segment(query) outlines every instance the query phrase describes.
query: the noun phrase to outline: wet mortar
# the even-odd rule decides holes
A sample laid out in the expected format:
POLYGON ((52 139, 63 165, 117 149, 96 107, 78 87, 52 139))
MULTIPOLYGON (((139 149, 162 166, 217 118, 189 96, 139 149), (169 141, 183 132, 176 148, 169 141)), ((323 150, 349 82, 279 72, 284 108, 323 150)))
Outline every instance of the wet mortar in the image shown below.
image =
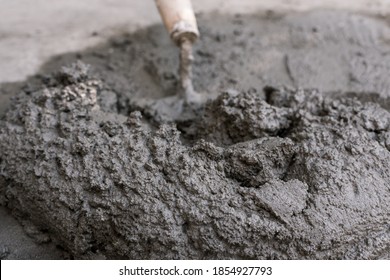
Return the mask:
POLYGON ((46 64, 41 72, 55 74, 33 77, 21 87, 0 123, 0 203, 8 207, 21 220, 29 221, 40 231, 67 250, 73 258, 193 259, 389 259, 390 243, 390 128, 388 67, 390 58, 390 28, 385 20, 346 12, 316 11, 302 14, 279 15, 271 13, 248 16, 201 15, 199 20, 202 39, 195 45, 194 86, 197 91, 210 96, 212 100, 184 114, 176 114, 174 97, 178 87, 178 53, 161 26, 154 26, 136 33, 113 38, 109 43, 80 53, 61 56, 46 64))

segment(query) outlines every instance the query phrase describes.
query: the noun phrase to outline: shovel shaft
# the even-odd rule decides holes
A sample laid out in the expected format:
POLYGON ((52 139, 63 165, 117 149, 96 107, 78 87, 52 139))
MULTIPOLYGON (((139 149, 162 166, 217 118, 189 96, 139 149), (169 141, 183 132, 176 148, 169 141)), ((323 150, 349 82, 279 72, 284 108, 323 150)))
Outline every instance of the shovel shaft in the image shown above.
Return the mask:
POLYGON ((191 0, 156 0, 156 3, 161 16, 165 26, 169 33, 173 41, 178 45, 180 45, 183 38, 189 40, 193 43, 199 36, 199 32, 196 19, 192 5, 191 0))

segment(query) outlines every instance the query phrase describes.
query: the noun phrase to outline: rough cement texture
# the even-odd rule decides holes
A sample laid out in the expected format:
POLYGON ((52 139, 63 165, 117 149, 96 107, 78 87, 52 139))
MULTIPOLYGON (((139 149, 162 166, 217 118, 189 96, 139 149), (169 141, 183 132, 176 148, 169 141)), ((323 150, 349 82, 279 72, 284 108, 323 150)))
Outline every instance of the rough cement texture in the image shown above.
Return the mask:
MULTIPOLYGON (((269 15, 228 18, 220 17, 203 18, 202 36, 195 59, 195 88, 216 98, 182 121, 181 116, 159 115, 166 100, 149 102, 174 93, 178 82, 175 51, 156 27, 114 40, 108 48, 104 46, 76 56, 93 65, 89 75, 88 66, 80 62, 40 81, 35 80, 16 96, 0 125, 0 203, 10 208, 21 219, 28 220, 77 258, 206 259, 244 258, 289 259, 369 259, 388 258, 390 247, 390 123, 388 82, 386 77, 389 29, 383 20, 346 13, 319 12, 291 16, 269 15), (321 89, 292 89, 281 85, 316 87, 321 89)), ((65 56, 54 63, 69 61, 65 56)))

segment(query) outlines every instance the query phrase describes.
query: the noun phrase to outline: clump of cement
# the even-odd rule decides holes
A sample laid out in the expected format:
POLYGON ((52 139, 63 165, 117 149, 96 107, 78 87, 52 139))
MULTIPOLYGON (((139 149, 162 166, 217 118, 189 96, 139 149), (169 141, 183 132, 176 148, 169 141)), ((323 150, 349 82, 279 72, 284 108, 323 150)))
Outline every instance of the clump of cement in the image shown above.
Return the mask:
POLYGON ((108 105, 102 110, 102 95, 111 96, 101 82, 84 74, 85 67, 80 63, 58 75, 51 85, 30 93, 17 95, 0 126, 0 171, 7 184, 0 185, 2 203, 47 232, 76 258, 90 258, 94 257, 144 259, 371 259, 384 257, 390 246, 389 220, 390 216, 390 113, 375 103, 363 103, 351 98, 331 99, 314 90, 294 90, 267 88, 265 101, 254 93, 226 92, 206 106, 204 114, 193 120, 189 133, 179 131, 174 124, 161 124, 156 128, 147 124, 140 112, 133 111, 128 118, 110 110, 108 105))
MULTIPOLYGON (((200 17, 201 40, 194 46, 194 87, 201 95, 215 99, 203 106, 186 108, 175 96, 179 87, 177 50, 171 43, 162 26, 154 26, 130 35, 114 38, 110 43, 76 54, 69 54, 54 59, 44 67, 44 73, 55 71, 79 58, 94 66, 89 67, 82 63, 63 68, 58 74, 29 80, 12 102, 7 114, 0 120, 0 204, 7 206, 13 214, 28 224, 29 234, 42 243, 52 239, 76 258, 191 258, 364 259, 389 258, 390 174, 389 88, 388 70, 390 29, 384 20, 343 12, 319 11, 282 16, 274 14, 230 17, 215 15, 200 17), (322 90, 296 90, 302 87, 322 90)), ((0 247, 0 258, 7 257, 11 248, 0 247)))

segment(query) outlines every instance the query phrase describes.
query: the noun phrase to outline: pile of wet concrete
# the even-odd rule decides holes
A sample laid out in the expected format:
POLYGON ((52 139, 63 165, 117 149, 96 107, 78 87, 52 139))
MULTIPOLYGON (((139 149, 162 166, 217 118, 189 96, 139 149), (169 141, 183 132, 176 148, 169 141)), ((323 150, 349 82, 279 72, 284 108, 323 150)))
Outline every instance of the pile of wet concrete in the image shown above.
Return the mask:
POLYGON ((192 259, 364 259, 390 258, 390 115, 386 61, 390 58, 386 38, 390 38, 390 29, 383 20, 341 12, 312 12, 306 14, 221 17, 203 17, 201 28, 203 38, 196 50, 195 87, 214 98, 181 120, 160 114, 166 96, 174 93, 177 86, 175 50, 157 27, 113 39, 109 44, 55 60, 47 69, 58 69, 58 65, 79 58, 93 66, 78 62, 50 76, 36 78, 16 96, 0 124, 0 203, 9 207, 18 218, 29 221, 77 258, 192 259), (146 99, 154 102, 139 102, 146 99))

